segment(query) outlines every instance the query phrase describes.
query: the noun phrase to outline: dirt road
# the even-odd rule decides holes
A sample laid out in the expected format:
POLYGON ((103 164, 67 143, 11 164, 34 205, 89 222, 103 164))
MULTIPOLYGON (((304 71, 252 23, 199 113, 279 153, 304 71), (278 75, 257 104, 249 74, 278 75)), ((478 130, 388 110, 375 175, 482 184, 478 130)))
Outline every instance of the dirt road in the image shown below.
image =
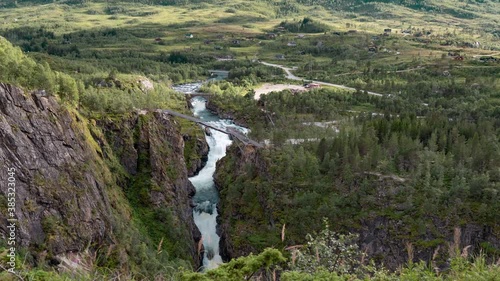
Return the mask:
MULTIPOLYGON (((291 71, 295 69, 289 68, 281 65, 268 63, 263 61, 259 61, 261 64, 274 67, 280 68, 284 70, 286 74, 286 78, 292 80, 297 80, 301 81, 304 80, 308 80, 294 75, 291 71)), ((320 84, 321 85, 334 87, 343 89, 351 91, 356 91, 356 89, 348 86, 335 84, 321 81, 317 81, 313 80, 312 83, 320 84)), ((370 95, 377 96, 383 96, 383 94, 368 91, 367 93, 370 95)))

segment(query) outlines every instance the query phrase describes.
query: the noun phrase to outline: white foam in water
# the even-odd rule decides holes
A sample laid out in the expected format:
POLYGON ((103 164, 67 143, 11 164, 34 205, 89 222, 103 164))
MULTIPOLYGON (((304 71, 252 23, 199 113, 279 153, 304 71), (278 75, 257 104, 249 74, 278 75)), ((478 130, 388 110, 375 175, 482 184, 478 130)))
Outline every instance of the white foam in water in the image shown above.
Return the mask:
MULTIPOLYGON (((222 259, 219 253, 219 246, 220 238, 216 232, 216 222, 217 212, 216 205, 218 201, 218 197, 213 178, 216 168, 216 162, 226 154, 226 149, 232 142, 227 135, 212 129, 212 136, 205 136, 210 148, 208 158, 204 168, 200 171, 198 175, 189 179, 198 191, 193 200, 200 205, 199 208, 194 210, 194 220, 202 235, 204 248, 205 250, 203 263, 204 269, 210 269, 215 268, 222 263, 222 259)), ((218 121, 210 121, 216 125, 220 125, 218 121)), ((197 106, 194 110, 202 108, 197 106)))
MULTIPOLYGON (((211 136, 206 136, 207 142, 210 148, 207 161, 204 168, 195 176, 189 179, 196 189, 196 194, 192 200, 197 204, 193 212, 194 221, 202 235, 204 249, 203 270, 216 268, 223 262, 219 252, 219 246, 220 238, 217 232, 217 223, 216 219, 218 215, 216 206, 219 200, 218 192, 215 186, 213 176, 216 169, 216 162, 220 159, 225 156, 227 147, 232 143, 228 135, 215 130, 211 130, 211 136)), ((228 126, 236 128, 244 133, 249 132, 246 129, 235 125, 229 120, 221 120, 206 109, 204 98, 197 97, 192 99, 193 112, 196 117, 206 121, 212 125, 224 129, 228 126)), ((176 90, 184 92, 194 92, 197 86, 178 86, 176 90)))

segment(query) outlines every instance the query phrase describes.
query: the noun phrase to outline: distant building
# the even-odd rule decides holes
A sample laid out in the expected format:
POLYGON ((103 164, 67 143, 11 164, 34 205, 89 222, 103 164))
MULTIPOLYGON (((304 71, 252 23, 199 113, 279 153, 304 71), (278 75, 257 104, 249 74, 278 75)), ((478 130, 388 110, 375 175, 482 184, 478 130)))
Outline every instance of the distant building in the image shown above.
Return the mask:
POLYGON ((275 39, 277 36, 277 34, 275 33, 268 33, 267 36, 269 39, 275 39))
POLYGON ((186 35, 185 33, 185 38, 192 39, 190 38, 194 38, 194 35, 191 33, 187 33, 186 35))
POLYGON ((283 54, 278 54, 274 57, 277 59, 284 60, 285 59, 285 55, 283 54))
POLYGON ((223 56, 218 56, 214 57, 217 59, 215 60, 222 61, 230 61, 234 60, 234 57, 230 55, 227 55, 223 56))
POLYGON ((316 88, 320 88, 321 86, 320 84, 314 83, 309 83, 305 85, 305 88, 312 89, 316 88))
POLYGON ((296 42, 292 41, 290 42, 289 43, 288 41, 287 46, 292 47, 296 47, 297 46, 296 42))
POLYGON ((402 30, 401 33, 404 37, 405 36, 411 35, 412 31, 411 33, 411 30, 407 29, 408 30, 402 30))

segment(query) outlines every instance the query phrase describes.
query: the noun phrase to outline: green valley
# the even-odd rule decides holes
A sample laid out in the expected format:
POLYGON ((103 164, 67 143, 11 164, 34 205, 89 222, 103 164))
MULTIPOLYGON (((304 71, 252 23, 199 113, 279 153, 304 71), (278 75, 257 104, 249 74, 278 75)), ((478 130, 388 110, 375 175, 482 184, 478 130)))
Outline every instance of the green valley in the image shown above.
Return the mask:
POLYGON ((240 1, 190 0, 7 0, 0 2, 0 157, 6 168, 16 169, 16 257, 10 257, 7 208, 12 196, 2 171, 0 199, 0 280, 315 280, 500 280, 500 43, 500 3, 496 0, 271 0, 240 1), (169 114, 166 110, 196 117, 200 124, 169 114), (244 141, 239 135, 245 134, 259 146, 244 141), (10 263, 15 265, 15 274, 9 272, 10 263))

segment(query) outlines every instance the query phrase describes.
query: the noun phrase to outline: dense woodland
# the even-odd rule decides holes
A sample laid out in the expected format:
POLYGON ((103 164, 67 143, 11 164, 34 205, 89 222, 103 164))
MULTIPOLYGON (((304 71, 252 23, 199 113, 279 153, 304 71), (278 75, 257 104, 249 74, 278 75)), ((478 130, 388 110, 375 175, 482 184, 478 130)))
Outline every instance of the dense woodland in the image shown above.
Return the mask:
MULTIPOLYGON (((61 3, 110 20, 134 16, 129 25, 70 29, 66 23, 40 26, 2 27, 0 42, 0 81, 56 97, 65 108, 78 112, 82 118, 103 123, 124 119, 135 110, 166 108, 188 113, 185 96, 171 90, 170 85, 209 79, 209 69, 229 70, 228 80, 204 84, 201 91, 213 94, 208 101, 210 108, 248 127, 252 138, 269 145, 259 150, 236 143, 218 165, 216 176, 221 198, 220 220, 228 226, 233 260, 206 274, 193 272, 178 243, 182 238, 180 232, 168 230, 168 220, 157 228, 156 220, 169 217, 169 212, 153 213, 141 201, 151 186, 147 177, 141 174, 129 185, 127 200, 143 222, 137 229, 121 230, 118 238, 135 243, 128 251, 133 258, 127 272, 120 272, 117 265, 119 256, 99 252, 94 271, 82 273, 80 280, 110 279, 119 276, 133 280, 248 280, 253 277, 265 280, 474 280, 498 280, 499 273, 500 153, 500 68, 497 61, 480 62, 471 55, 464 61, 453 61, 446 53, 460 51, 464 53, 483 50, 463 47, 476 33, 455 34, 450 30, 436 38, 426 37, 427 29, 417 29, 406 23, 414 35, 402 38, 361 32, 347 33, 363 23, 346 22, 344 31, 336 31, 327 22, 331 19, 302 16, 301 10, 322 6, 327 11, 341 11, 350 19, 369 15, 368 10, 386 16, 382 10, 386 4, 468 20, 479 17, 478 3, 491 5, 492 1, 465 1, 453 8, 427 1, 331 1, 327 0, 259 1, 272 15, 242 15, 236 7, 246 7, 240 2, 224 11, 232 15, 214 19, 214 24, 233 24, 240 30, 277 18, 250 40, 242 40, 247 35, 229 34, 219 40, 215 34, 195 33, 200 38, 186 39, 183 34, 203 24, 196 19, 163 25, 156 23, 143 24, 139 19, 154 16, 157 11, 139 11, 128 6, 138 3, 156 7, 210 5, 218 1, 168 0, 107 1, 82 0, 10 0, 1 2, 0 6, 13 10, 35 4, 61 3), (301 93, 286 91, 264 95, 254 100, 254 89, 265 82, 303 84, 308 80, 320 80, 354 87, 356 92, 326 87, 301 93), (387 242, 393 249, 366 256, 365 242, 374 230, 387 231, 387 242), (483 228, 486 238, 476 239, 469 252, 452 237, 456 229, 483 228), (295 75, 304 77, 304 81, 287 81, 281 69, 262 65, 255 59, 257 55, 273 62, 296 66, 295 75), (404 253, 404 259, 387 264, 387 258, 395 252, 404 253), (275 61, 276 54, 284 54, 286 60, 275 61), (421 55, 419 50, 436 52, 427 56, 421 55), (269 39, 268 32, 278 33, 277 38, 269 39), (317 126, 312 122, 327 122, 329 126, 317 126), (370 95, 368 91, 383 93, 382 97, 370 95), (219 60, 220 56, 236 60, 219 60), (286 46, 293 40, 296 47, 286 46)), ((69 280, 76 277, 57 273, 45 264, 35 268, 25 267, 22 273, 26 280, 69 280)), ((500 50, 494 38, 484 43, 484 54, 500 50)), ((121 181, 128 181, 116 163, 109 162, 110 167, 121 181)), ((195 131, 192 124, 179 121, 183 133, 195 131)), ((195 144, 186 140, 188 159, 195 144)), ((488 25, 484 31, 492 35, 496 28, 488 25)))
MULTIPOLYGON (((500 153, 498 146, 498 127, 490 120, 480 120, 476 122, 461 120, 449 122, 447 117, 434 113, 421 118, 415 116, 387 117, 357 117, 348 124, 343 125, 340 133, 334 138, 297 146, 284 145, 258 156, 265 162, 247 163, 243 175, 235 176, 228 170, 222 170, 220 176, 224 187, 222 195, 227 199, 224 211, 237 218, 254 221, 251 237, 240 237, 246 247, 249 238, 257 249, 260 243, 266 245, 280 228, 282 224, 287 223, 287 230, 298 235, 291 241, 298 242, 310 231, 311 221, 316 221, 315 225, 320 225, 321 218, 329 217, 339 229, 357 229, 359 222, 380 216, 396 219, 403 222, 406 229, 412 229, 410 238, 423 243, 429 243, 433 241, 422 241, 418 238, 432 227, 434 219, 446 220, 449 225, 458 225, 469 222, 484 224, 496 227, 497 214, 500 209, 498 194, 500 176, 498 172, 500 153), (286 210, 301 210, 292 212, 286 210)), ((229 157, 223 167, 230 169, 240 161, 237 157, 229 157)), ((439 236, 434 241, 439 244, 439 236)))

